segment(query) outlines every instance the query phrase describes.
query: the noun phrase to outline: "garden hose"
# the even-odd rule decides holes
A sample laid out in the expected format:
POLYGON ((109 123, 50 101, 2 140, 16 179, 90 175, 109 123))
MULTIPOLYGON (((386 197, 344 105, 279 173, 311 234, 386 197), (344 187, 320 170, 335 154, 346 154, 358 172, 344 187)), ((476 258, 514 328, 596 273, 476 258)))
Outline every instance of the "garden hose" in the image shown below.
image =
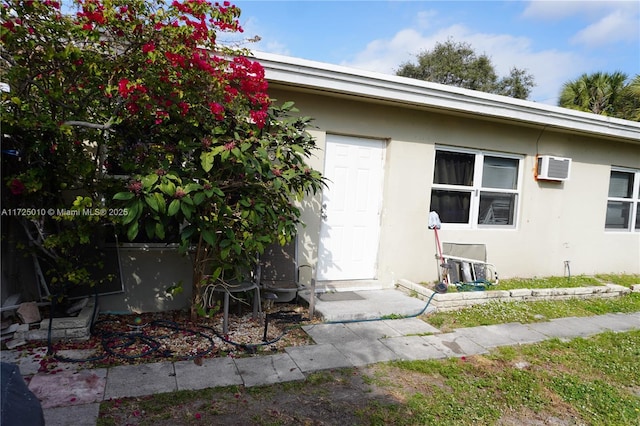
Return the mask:
MULTIPOLYGON (((324 322, 324 324, 331 324, 348 323, 369 322, 386 320, 390 318, 383 316, 375 318, 367 319, 340 320, 330 321, 324 322)), ((441 293, 441 291, 433 292, 427 301, 425 305, 418 313, 406 316, 402 316, 402 318, 412 318, 417 317, 421 315, 426 311, 432 300, 436 294, 441 293)))
MULTIPOLYGON (((155 337, 139 332, 109 332, 98 330, 95 326, 109 321, 105 320, 94 322, 97 306, 97 295, 95 295, 94 309, 91 322, 91 334, 101 338, 101 345, 106 353, 102 355, 80 359, 65 357, 55 353, 52 343, 52 332, 53 314, 55 306, 55 298, 53 298, 48 334, 47 355, 51 355, 56 360, 64 362, 91 362, 103 360, 109 355, 128 360, 132 360, 153 354, 157 354, 163 357, 175 357, 171 351, 160 351, 161 343, 158 339, 167 337, 167 335, 155 337), (147 346, 147 350, 135 355, 129 355, 118 352, 141 342, 147 346)), ((201 358, 212 352, 215 346, 213 337, 200 331, 179 326, 176 322, 164 320, 151 321, 148 326, 163 327, 175 332, 190 333, 210 341, 210 344, 206 350, 178 358, 182 360, 201 358)), ((240 343, 229 339, 214 328, 209 326, 201 325, 197 327, 210 331, 222 341, 252 354, 257 352, 258 348, 276 343, 292 330, 300 327, 300 325, 289 326, 278 336, 270 340, 257 343, 240 343)), ((323 323, 327 324, 369 322, 385 320, 390 318, 382 316, 377 318, 328 321, 323 323)), ((422 315, 428 308, 434 296, 438 293, 443 293, 442 288, 436 288, 437 292, 432 293, 425 305, 419 312, 402 318, 413 318, 422 315)), ((272 317, 284 319, 283 312, 268 314, 272 317)), ((302 321, 302 317, 298 315, 295 320, 302 321)))

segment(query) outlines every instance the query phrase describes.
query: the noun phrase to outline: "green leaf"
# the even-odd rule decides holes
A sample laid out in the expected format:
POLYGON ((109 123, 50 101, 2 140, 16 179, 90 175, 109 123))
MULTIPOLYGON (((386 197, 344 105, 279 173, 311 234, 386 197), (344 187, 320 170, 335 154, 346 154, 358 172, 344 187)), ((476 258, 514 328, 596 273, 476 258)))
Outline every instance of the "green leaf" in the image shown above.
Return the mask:
POLYGON ((215 155, 213 151, 210 151, 206 152, 202 152, 200 157, 201 165, 202 169, 206 172, 208 172, 212 169, 215 155))
POLYGON ((169 216, 173 216, 177 214, 180 209, 180 200, 176 199, 172 200, 168 207, 167 215, 169 216))
POLYGON ((163 176, 167 179, 178 182, 179 184, 181 183, 181 179, 174 173, 176 172, 170 172, 163 176))
POLYGON ((181 239, 185 241, 190 239, 197 229, 197 227, 193 225, 189 225, 182 229, 181 233, 180 235, 181 239))
POLYGON ((156 212, 159 212, 158 200, 156 199, 155 194, 153 195, 145 195, 145 201, 150 208, 156 212))
POLYGON ((171 181, 168 180, 163 182, 159 185, 159 189, 164 193, 170 196, 174 196, 176 189, 176 185, 171 181))
POLYGON ((193 197, 193 201, 195 205, 200 205, 204 201, 206 197, 204 193, 202 192, 197 192, 193 197))
MULTIPOLYGON (((180 209, 185 217, 188 219, 190 219, 192 215, 193 209, 191 206, 184 202, 183 201, 180 205, 180 209)), ((182 200, 186 200, 186 198, 182 200)))
POLYGON ((145 230, 147 237, 151 239, 155 238, 155 226, 154 222, 149 221, 145 223, 145 230))
POLYGON ((124 218, 122 222, 123 226, 130 223, 136 221, 140 214, 142 209, 142 203, 139 199, 136 202, 132 204, 128 207, 127 214, 124 218))
POLYGON ((216 268, 210 276, 211 281, 216 281, 221 276, 223 269, 223 268, 219 266, 219 267, 216 268))
POLYGON ((156 192, 153 194, 156 199, 158 207, 158 212, 162 214, 166 213, 166 202, 162 194, 156 192))
POLYGON ((113 197, 113 200, 130 200, 135 197, 134 193, 130 192, 118 192, 120 193, 116 193, 113 197))
POLYGON ((197 190, 202 189, 202 185, 201 185, 197 183, 188 183, 184 188, 185 193, 189 193, 197 190))
POLYGON ((220 255, 221 259, 225 259, 228 258, 231 248, 232 247, 228 247, 226 248, 221 250, 220 255))
POLYGON ((132 241, 136 238, 138 234, 138 223, 137 221, 132 223, 131 224, 128 228, 127 233, 127 238, 130 240, 128 241, 132 241))
POLYGON ((265 148, 261 147, 258 147, 256 150, 256 151, 260 156, 260 157, 264 158, 268 158, 268 152, 265 148))
POLYGON ((208 229, 204 229, 201 234, 203 238, 209 245, 214 246, 215 246, 216 241, 215 234, 214 232, 208 229))
POLYGON ((161 222, 157 222, 155 225, 155 232, 158 238, 160 239, 164 239, 165 237, 165 230, 163 225, 161 222))
POLYGON ((159 177, 158 175, 154 173, 146 176, 142 178, 142 182, 144 189, 148 189, 157 182, 159 177))
POLYGON ((281 108, 283 110, 287 110, 291 109, 294 105, 295 103, 292 101, 288 101, 284 103, 281 108))

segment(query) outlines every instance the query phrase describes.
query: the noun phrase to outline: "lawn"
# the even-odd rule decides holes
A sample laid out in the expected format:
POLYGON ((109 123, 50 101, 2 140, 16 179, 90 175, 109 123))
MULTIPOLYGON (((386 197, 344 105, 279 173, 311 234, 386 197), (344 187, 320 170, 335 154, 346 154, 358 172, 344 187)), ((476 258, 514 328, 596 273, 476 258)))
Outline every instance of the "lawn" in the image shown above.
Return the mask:
POLYGON ((438 312, 422 316, 422 319, 444 332, 450 331, 456 328, 497 324, 514 322, 527 323, 545 321, 550 319, 575 316, 579 317, 618 312, 626 313, 633 312, 640 312, 640 293, 631 293, 622 297, 610 298, 572 299, 555 301, 549 300, 530 302, 519 301, 515 302, 506 302, 494 301, 469 307, 458 311, 438 312))
POLYGON ((234 387, 179 392, 139 398, 127 398, 101 403, 99 425, 195 425, 200 424, 251 425, 424 425, 428 424, 447 425, 639 425, 640 418, 640 331, 624 333, 604 333, 587 339, 579 338, 567 342, 553 340, 532 345, 499 348, 489 354, 444 360, 410 361, 376 364, 366 368, 324 371, 311 374, 305 381, 252 388, 234 387))

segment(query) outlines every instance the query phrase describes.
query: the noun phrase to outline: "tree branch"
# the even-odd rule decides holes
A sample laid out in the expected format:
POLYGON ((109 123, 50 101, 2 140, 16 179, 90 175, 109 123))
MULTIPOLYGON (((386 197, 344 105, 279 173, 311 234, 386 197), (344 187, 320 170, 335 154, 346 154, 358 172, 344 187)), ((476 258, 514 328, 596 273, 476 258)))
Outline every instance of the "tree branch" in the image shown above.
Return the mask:
POLYGON ((64 125, 75 126, 85 127, 90 128, 102 130, 106 130, 110 129, 113 124, 113 117, 107 123, 103 124, 94 123, 83 121, 68 120, 63 123, 64 125))

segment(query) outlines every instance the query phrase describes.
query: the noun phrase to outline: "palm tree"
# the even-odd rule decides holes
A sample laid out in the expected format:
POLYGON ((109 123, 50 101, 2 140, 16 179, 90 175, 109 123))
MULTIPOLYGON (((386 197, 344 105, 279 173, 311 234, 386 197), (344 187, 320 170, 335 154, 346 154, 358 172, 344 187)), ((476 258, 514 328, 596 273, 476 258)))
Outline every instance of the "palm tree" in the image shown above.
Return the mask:
POLYGON ((601 72, 597 72, 592 74, 583 74, 576 80, 567 82, 563 85, 559 101, 559 106, 604 115, 615 115, 619 99, 626 86, 627 75, 621 72, 605 73, 601 72))
POLYGON ((624 119, 636 121, 640 121, 640 73, 634 77, 634 78, 625 88, 620 98, 620 107, 618 112, 617 110, 617 116, 624 119))

